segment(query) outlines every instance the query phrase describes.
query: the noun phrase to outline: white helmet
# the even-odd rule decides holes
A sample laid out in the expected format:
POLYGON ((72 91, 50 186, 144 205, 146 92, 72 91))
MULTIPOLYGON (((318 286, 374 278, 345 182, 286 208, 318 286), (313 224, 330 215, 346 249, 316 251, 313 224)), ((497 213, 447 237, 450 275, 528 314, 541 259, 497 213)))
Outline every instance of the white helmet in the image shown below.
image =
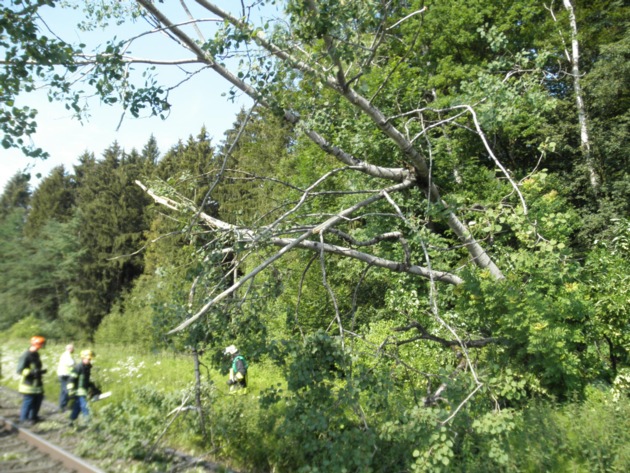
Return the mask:
POLYGON ((231 345, 226 348, 225 349, 224 354, 227 355, 232 355, 237 353, 238 351, 238 349, 234 346, 236 345, 231 345))

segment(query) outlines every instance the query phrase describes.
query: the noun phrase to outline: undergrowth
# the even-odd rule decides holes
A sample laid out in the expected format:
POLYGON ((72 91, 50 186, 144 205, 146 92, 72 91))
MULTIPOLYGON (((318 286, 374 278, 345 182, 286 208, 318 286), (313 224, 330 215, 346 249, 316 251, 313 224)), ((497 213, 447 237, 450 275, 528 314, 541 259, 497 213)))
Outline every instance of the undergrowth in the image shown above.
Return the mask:
MULTIPOLYGON (((369 455, 354 461, 355 467, 344 471, 371 472, 387 471, 387 462, 397 461, 407 465, 408 471, 499 472, 630 472, 630 401, 626 391, 620 394, 606 385, 588 387, 584 397, 560 404, 532 399, 517 409, 492 411, 480 416, 464 410, 454 421, 423 440, 418 412, 401 405, 397 414, 379 425, 352 425, 352 398, 338 389, 344 382, 321 385, 329 399, 320 402, 302 389, 291 393, 283 381, 279 369, 270 362, 251 363, 249 393, 244 396, 228 396, 225 376, 204 364, 200 391, 203 419, 197 409, 192 357, 167 353, 139 353, 126 346, 94 346, 97 356, 94 369, 94 379, 104 391, 113 391, 110 398, 92 405, 92 422, 81 434, 81 453, 112 459, 112 471, 131 471, 115 469, 126 459, 137 473, 164 471, 170 459, 163 453, 168 446, 251 472, 323 472, 338 459, 369 455), (311 438, 308 432, 321 432, 311 438), (337 432, 326 432, 333 425, 337 432), (428 442, 424 451, 421 442, 428 442)), ((27 345, 27 340, 2 343, 2 385, 16 388, 15 362, 27 345)), ((47 400, 55 402, 58 390, 55 373, 56 360, 63 350, 62 343, 48 345, 41 353, 44 365, 49 371, 46 376, 47 400)), ((395 415, 382 409, 380 416, 395 415)))

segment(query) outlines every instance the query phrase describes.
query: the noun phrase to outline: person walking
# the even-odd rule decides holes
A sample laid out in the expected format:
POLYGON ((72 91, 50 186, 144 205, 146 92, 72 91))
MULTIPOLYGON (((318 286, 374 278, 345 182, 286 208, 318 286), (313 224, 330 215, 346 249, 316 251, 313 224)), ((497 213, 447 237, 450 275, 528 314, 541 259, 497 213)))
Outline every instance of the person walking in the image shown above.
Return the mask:
POLYGON ((93 387, 91 380, 92 361, 95 356, 94 351, 87 349, 80 352, 81 361, 77 363, 70 373, 70 379, 68 385, 68 395, 74 399, 72 406, 70 417, 70 424, 72 426, 81 413, 86 419, 89 419, 90 413, 88 406, 88 396, 93 387))
POLYGON ((227 383, 230 388, 230 394, 237 394, 241 395, 247 393, 247 376, 248 364, 244 357, 240 355, 238 350, 234 345, 230 345, 225 349, 224 354, 231 356, 232 364, 229 373, 229 378, 227 383))
POLYGON ((70 373, 75 365, 75 361, 73 356, 74 348, 74 344, 68 344, 59 359, 57 370, 57 373, 60 385, 59 408, 61 412, 65 412, 69 401, 68 391, 67 386, 70 379, 70 373))
POLYGON ((21 356, 18 362, 17 369, 17 373, 21 376, 18 390, 23 396, 23 401, 20 412, 19 423, 23 424, 27 421, 33 424, 41 420, 39 416, 39 412, 44 396, 44 390, 42 376, 48 371, 43 368, 39 353, 39 350, 45 346, 46 339, 41 336, 33 336, 30 340, 30 347, 21 356))

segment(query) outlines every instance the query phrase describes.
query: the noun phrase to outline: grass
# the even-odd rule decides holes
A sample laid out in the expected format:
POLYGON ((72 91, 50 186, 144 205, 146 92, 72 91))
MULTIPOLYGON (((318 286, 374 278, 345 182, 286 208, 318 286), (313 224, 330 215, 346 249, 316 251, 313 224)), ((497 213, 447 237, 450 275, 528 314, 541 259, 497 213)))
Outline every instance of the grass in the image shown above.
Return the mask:
MULTIPOLYGON (((77 345, 75 351, 75 360, 79 360, 78 352, 89 347, 95 352, 96 356, 93 362, 92 380, 103 392, 112 391, 113 400, 129 398, 133 392, 141 388, 151 387, 167 393, 176 392, 194 382, 193 356, 163 352, 153 352, 141 351, 134 347, 110 345, 105 346, 85 345, 77 345)), ((29 346, 28 340, 12 340, 3 342, 0 354, 0 384, 17 390, 20 378, 16 371, 17 361, 21 355, 29 346)), ((59 385, 56 373, 58 360, 65 348, 65 343, 48 343, 39 353, 47 373, 43 376, 47 400, 52 401, 59 397, 59 385)), ((254 394, 282 380, 276 368, 265 362, 251 365, 248 376, 250 383, 248 391, 254 394)), ((219 395, 228 393, 227 377, 216 370, 202 367, 203 382, 214 384, 219 395)))
MULTIPOLYGON (((275 428, 284 420, 286 405, 300 401, 293 398, 263 408, 258 401, 263 390, 279 384, 286 391, 286 384, 278 368, 267 362, 250 363, 248 396, 229 396, 225 376, 217 370, 202 368, 202 402, 206 419, 207 437, 203 438, 195 406, 193 356, 166 352, 146 352, 127 346, 106 345, 89 347, 80 345, 76 349, 92 348, 96 353, 92 378, 105 391, 112 391, 112 397, 92 405, 93 423, 83 436, 84 452, 123 459, 121 470, 112 465, 112 471, 131 471, 127 468, 132 462, 137 473, 169 470, 155 463, 163 460, 157 454, 153 465, 144 466, 143 460, 167 445, 196 456, 207 454, 207 458, 216 461, 230 459, 253 471, 294 471, 303 465, 285 464, 282 454, 296 439, 277 436, 284 430, 275 428)), ((627 387, 618 400, 611 395, 608 388, 594 388, 588 392, 587 400, 559 405, 533 400, 519 413, 517 427, 501 435, 499 447, 509 456, 499 469, 490 454, 489 443, 494 437, 480 437, 473 448, 460 451, 460 465, 451 464, 448 471, 599 471, 603 472, 630 471, 630 403, 627 387)), ((28 339, 3 342, 0 350, 1 384, 16 389, 19 380, 15 368, 18 358, 28 346, 28 339)), ((50 343, 41 352, 43 363, 48 370, 45 380, 47 400, 55 402, 59 391, 56 375, 56 363, 66 344, 50 343)))
MULTIPOLYGON (((91 404, 92 426, 82 437, 84 454, 143 461, 154 446, 175 448, 195 456, 214 451, 214 441, 219 442, 221 455, 229 454, 231 448, 224 439, 234 433, 234 413, 239 412, 238 424, 244 427, 249 423, 243 416, 254 422, 259 413, 258 396, 261 390, 281 382, 279 369, 266 362, 250 363, 248 396, 228 396, 227 376, 214 369, 202 367, 202 403, 206 417, 207 439, 201 437, 198 414, 190 408, 195 407, 194 384, 194 365, 192 355, 178 354, 166 351, 158 352, 141 351, 131 346, 75 344, 75 358, 78 362, 80 350, 91 348, 96 354, 93 364, 92 380, 103 392, 112 391, 112 397, 91 404), (103 442, 109 446, 106 450, 102 448, 103 442), (176 411, 184 405, 184 411, 176 411)), ((20 378, 16 371, 17 360, 29 345, 28 339, 3 341, 0 351, 0 384, 17 390, 20 378)), ((56 404, 60 388, 56 373, 57 364, 67 342, 49 342, 40 351, 43 367, 48 370, 44 377, 46 400, 56 404)), ((163 471, 154 467, 145 471, 163 471)), ((116 467, 112 463, 112 472, 116 467)))
MULTIPOLYGON (((96 356, 93 362, 92 381, 104 391, 111 391, 116 398, 124 398, 140 387, 152 386, 168 390, 176 390, 193 381, 192 358, 168 353, 141 353, 128 347, 116 346, 76 346, 75 359, 79 360, 78 354, 82 349, 91 348, 95 351, 96 356)), ((17 390, 20 378, 16 371, 17 361, 21 355, 29 346, 28 340, 14 340, 3 344, 1 356, 1 384, 17 390)), ((39 351, 43 366, 48 371, 44 376, 44 383, 47 400, 52 401, 58 398, 60 388, 56 373, 58 360, 65 348, 65 344, 48 343, 39 351)), ((216 371, 210 375, 218 380, 220 376, 216 371)))

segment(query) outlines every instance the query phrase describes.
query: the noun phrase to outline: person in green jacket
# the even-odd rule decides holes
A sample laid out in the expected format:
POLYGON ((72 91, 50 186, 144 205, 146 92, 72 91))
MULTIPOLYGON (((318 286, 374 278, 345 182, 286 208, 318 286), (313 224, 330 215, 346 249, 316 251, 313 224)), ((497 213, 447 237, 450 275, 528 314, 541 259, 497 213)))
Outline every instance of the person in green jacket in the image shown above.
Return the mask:
POLYGON ((22 424, 28 421, 33 424, 41 420, 39 417, 39 412, 44 396, 44 390, 42 376, 48 371, 43 368, 38 351, 45 346, 46 339, 41 336, 33 336, 30 340, 30 346, 28 350, 22 354, 18 362, 17 368, 17 372, 21 377, 18 390, 23 396, 23 401, 20 412, 19 422, 22 424))
POLYGON ((81 351, 80 355, 81 361, 77 363, 70 373, 70 379, 68 385, 68 390, 69 396, 74 398, 70 415, 70 423, 72 426, 74 422, 78 417, 81 412, 87 420, 91 414, 88 407, 88 397, 91 391, 95 388, 91 380, 92 361, 95 356, 94 352, 89 349, 81 351))
POLYGON ((230 394, 247 394, 247 373, 248 365, 244 357, 240 355, 238 350, 234 345, 230 345, 225 349, 224 354, 230 356, 232 360, 232 365, 229 372, 229 378, 227 383, 230 388, 230 394))

